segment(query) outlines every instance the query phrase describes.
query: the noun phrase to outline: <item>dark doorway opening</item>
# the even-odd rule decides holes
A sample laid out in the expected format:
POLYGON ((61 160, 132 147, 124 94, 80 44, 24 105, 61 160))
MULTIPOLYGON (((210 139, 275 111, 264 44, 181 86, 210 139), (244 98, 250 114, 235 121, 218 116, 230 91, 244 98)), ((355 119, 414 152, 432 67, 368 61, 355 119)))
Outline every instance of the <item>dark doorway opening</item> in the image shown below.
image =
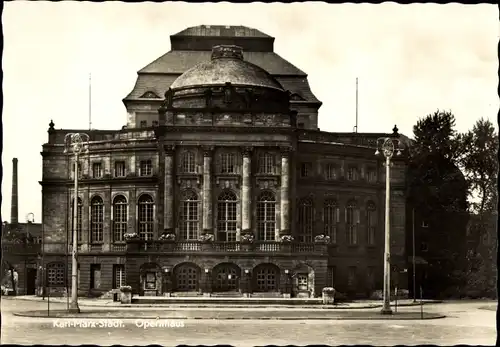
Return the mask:
POLYGON ((35 295, 36 293, 36 280, 37 270, 34 268, 27 268, 27 272, 26 277, 27 275, 27 281, 26 294, 29 295, 35 295))

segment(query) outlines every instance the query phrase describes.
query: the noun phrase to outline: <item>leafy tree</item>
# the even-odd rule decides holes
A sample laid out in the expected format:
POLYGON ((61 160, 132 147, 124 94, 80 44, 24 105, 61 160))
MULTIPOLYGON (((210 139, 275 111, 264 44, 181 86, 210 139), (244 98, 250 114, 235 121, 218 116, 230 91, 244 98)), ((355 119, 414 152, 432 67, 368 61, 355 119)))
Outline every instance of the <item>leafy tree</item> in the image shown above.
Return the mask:
POLYGON ((463 154, 462 137, 454 128, 455 124, 455 118, 451 112, 438 110, 418 121, 414 128, 414 139, 410 147, 408 169, 408 190, 407 194, 409 202, 419 215, 426 219, 429 225, 429 262, 426 284, 428 292, 432 292, 436 295, 441 294, 448 290, 460 287, 464 281, 462 276, 454 276, 453 271, 458 267, 462 268, 466 265, 458 263, 465 260, 465 227, 468 215, 467 208, 467 198, 468 184, 458 165, 459 161, 463 154))
POLYGON ((497 184, 498 162, 498 147, 499 143, 498 136, 493 125, 489 120, 479 119, 471 130, 461 136, 461 157, 459 161, 460 165, 463 169, 470 188, 469 194, 473 197, 477 196, 480 202, 472 202, 471 207, 473 211, 481 215, 485 212, 492 212, 497 211, 497 184))

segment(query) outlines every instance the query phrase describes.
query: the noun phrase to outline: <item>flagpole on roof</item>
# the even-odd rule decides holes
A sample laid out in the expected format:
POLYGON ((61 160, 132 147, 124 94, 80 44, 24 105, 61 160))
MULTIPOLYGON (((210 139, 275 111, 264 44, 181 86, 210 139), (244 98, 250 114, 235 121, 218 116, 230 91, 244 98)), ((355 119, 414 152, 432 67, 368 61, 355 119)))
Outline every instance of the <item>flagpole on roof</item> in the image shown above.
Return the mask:
POLYGON ((89 111, 89 130, 93 129, 92 128, 91 113, 92 113, 91 104, 91 99, 92 95, 91 88, 91 73, 89 73, 89 111))

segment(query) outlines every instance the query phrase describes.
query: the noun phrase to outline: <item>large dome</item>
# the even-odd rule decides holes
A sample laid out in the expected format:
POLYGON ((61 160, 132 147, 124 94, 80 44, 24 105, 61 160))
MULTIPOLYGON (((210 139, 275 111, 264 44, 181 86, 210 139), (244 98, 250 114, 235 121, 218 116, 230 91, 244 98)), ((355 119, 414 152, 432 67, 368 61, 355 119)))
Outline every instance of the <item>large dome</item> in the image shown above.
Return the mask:
POLYGON ((242 48, 237 46, 228 46, 222 45, 213 47, 211 60, 206 62, 201 63, 188 70, 176 79, 171 86, 172 89, 184 88, 194 86, 217 85, 224 85, 227 83, 234 85, 263 87, 283 90, 281 84, 267 72, 261 68, 253 64, 243 60, 242 48))

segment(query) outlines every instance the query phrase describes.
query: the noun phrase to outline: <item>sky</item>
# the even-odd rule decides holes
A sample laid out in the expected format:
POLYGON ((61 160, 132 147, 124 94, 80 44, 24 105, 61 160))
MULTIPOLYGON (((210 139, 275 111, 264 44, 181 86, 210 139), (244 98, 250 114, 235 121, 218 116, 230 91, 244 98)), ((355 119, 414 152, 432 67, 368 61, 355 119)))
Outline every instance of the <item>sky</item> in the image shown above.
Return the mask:
POLYGON ((352 132, 355 124, 356 77, 359 81, 358 94, 359 132, 390 132, 396 123, 401 133, 411 136, 413 126, 419 119, 439 109, 454 112, 457 131, 468 131, 480 117, 490 119, 495 125, 499 107, 497 46, 499 38, 498 7, 493 5, 431 4, 346 4, 336 5, 316 2, 287 4, 176 3, 68 2, 16 2, 5 2, 2 18, 4 36, 3 67, 3 139, 2 220, 10 220, 12 173, 12 158, 19 158, 19 220, 23 222, 28 213, 34 213, 36 222, 41 222, 41 207, 42 145, 48 141, 48 125, 52 118, 56 128, 88 129, 89 99, 89 73, 92 73, 92 127, 98 129, 120 129, 126 122, 126 110, 121 100, 132 90, 139 70, 171 49, 169 36, 191 26, 202 25, 242 25, 255 28, 275 37, 275 51, 307 74, 313 92, 323 103, 319 113, 319 125, 322 131, 352 132))

